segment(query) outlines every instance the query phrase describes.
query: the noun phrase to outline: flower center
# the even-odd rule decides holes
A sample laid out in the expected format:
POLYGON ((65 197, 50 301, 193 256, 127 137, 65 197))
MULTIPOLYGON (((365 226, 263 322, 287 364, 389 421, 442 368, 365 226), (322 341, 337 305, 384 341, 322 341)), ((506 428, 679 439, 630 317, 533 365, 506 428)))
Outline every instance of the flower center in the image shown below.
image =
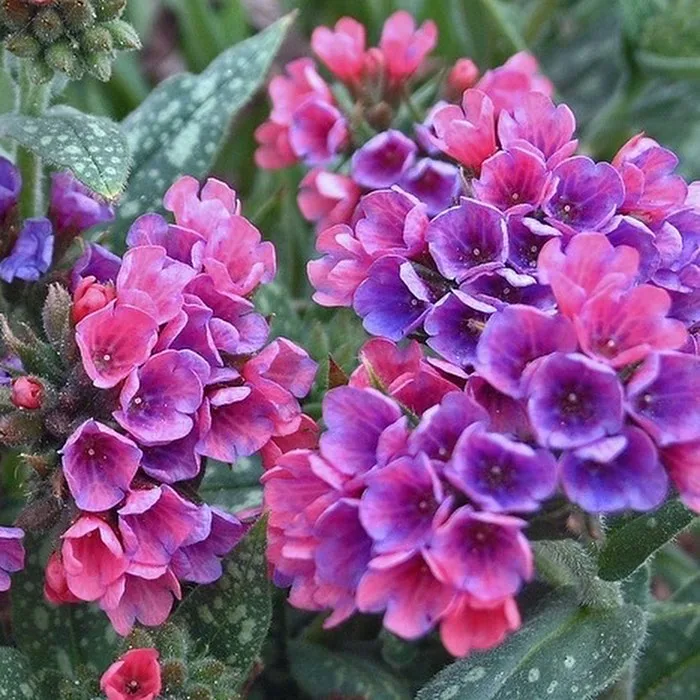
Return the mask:
POLYGON ((136 680, 129 680, 125 685, 125 690, 127 694, 132 695, 136 695, 140 691, 141 687, 140 683, 136 680))

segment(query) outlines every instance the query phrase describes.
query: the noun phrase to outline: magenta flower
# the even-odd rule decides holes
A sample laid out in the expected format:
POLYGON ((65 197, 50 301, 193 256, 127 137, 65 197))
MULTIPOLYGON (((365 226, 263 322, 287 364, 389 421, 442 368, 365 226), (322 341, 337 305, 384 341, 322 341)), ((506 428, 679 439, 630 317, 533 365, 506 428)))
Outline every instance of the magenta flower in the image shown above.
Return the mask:
POLYGON ((579 447, 621 431, 623 416, 623 387, 615 372, 608 366, 576 353, 568 354, 556 352, 534 364, 532 373, 527 382, 528 414, 539 443, 543 446, 556 449, 569 449, 579 447))
POLYGON ((537 510, 541 502, 551 496, 556 489, 558 473, 556 460, 548 450, 537 450, 524 443, 515 441, 498 433, 487 431, 483 424, 475 424, 462 433, 446 470, 446 475, 450 482, 481 507, 493 512, 529 512, 537 510))
POLYGON ((76 261, 71 274, 71 282, 73 289, 78 286, 80 280, 91 276, 101 283, 106 283, 115 281, 121 265, 121 259, 102 246, 94 243, 89 243, 81 257, 76 261))
POLYGON ((115 215, 113 207, 102 201, 68 171, 53 174, 50 198, 49 216, 59 237, 76 236, 99 224, 107 223, 113 220, 115 215))
POLYGON ((127 245, 131 248, 137 247, 158 246, 163 248, 169 258, 193 267, 197 268, 201 259, 205 240, 204 236, 191 229, 169 224, 160 214, 151 213, 143 215, 134 221, 127 235, 127 245))
POLYGON ((48 271, 52 261, 54 249, 54 234, 51 222, 44 218, 34 218, 25 220, 10 254, 0 262, 0 279, 9 283, 16 279, 27 281, 36 281, 48 271))
POLYGON ((668 477, 660 463, 656 448, 650 438, 640 428, 628 427, 621 434, 570 452, 563 457, 561 465, 562 484, 568 497, 587 511, 595 513, 619 511, 629 509, 644 511, 653 510, 663 502, 668 490, 668 477))
POLYGON ((19 528, 0 526, 0 593, 9 590, 10 586, 10 574, 20 571, 24 568, 25 558, 25 551, 22 541, 24 537, 24 532, 19 528))
POLYGON ((145 473, 158 481, 169 484, 192 479, 200 473, 201 459, 196 450, 199 439, 199 431, 196 426, 190 434, 181 439, 161 445, 151 446, 142 446, 143 457, 142 455, 141 467, 145 473))
POLYGON ((426 207, 411 195, 397 188, 389 190, 378 190, 363 197, 356 212, 354 225, 355 235, 369 255, 376 259, 383 255, 393 254, 415 259, 426 253, 426 232, 429 222, 426 212, 426 207))
POLYGON ((402 133, 396 130, 390 130, 376 135, 353 154, 352 161, 352 178, 361 186, 372 189, 389 187, 397 183, 403 175, 413 164, 418 149, 415 143, 402 133))
POLYGON ((578 145, 578 140, 572 140, 576 125, 574 114, 566 104, 555 106, 548 95, 538 92, 530 92, 513 108, 512 114, 505 110, 500 116, 498 123, 498 135, 502 147, 507 150, 515 146, 523 148, 534 147, 552 167, 574 153, 578 145))
POLYGON ((660 246, 662 236, 658 236, 642 222, 630 216, 615 216, 604 232, 605 232, 609 241, 616 247, 625 246, 633 248, 637 251, 639 258, 638 282, 645 282, 651 279, 660 267, 662 262, 660 246))
POLYGON ((93 419, 88 419, 67 440, 62 450, 62 460, 63 472, 72 495, 81 510, 92 512, 106 511, 118 504, 128 493, 131 483, 139 467, 142 456, 141 450, 129 439, 93 419))
POLYGON ((397 11, 388 18, 384 24, 379 44, 390 82, 396 85, 401 83, 411 77, 420 67, 428 53, 432 51, 437 42, 437 27, 433 21, 426 21, 418 29, 413 17, 407 11, 397 11))
POLYGON ((324 254, 322 258, 308 262, 307 268, 308 277, 315 290, 314 301, 323 306, 351 306, 354 294, 359 285, 367 278, 367 272, 373 260, 355 237, 351 228, 344 225, 338 225, 321 232, 316 241, 317 250, 324 254))
POLYGON ((429 541, 434 527, 447 517, 448 511, 440 507, 445 497, 442 485, 428 457, 420 453, 415 457, 402 457, 367 475, 367 486, 360 503, 360 520, 364 528, 374 541, 374 553, 379 554, 400 551, 412 551, 421 547, 429 541))
POLYGON ((193 533, 197 528, 202 527, 201 514, 198 507, 182 498, 170 486, 165 485, 151 488, 132 491, 128 496, 125 503, 118 511, 119 528, 128 560, 128 574, 152 579, 164 575, 173 555, 193 533))
POLYGON ((433 126, 435 133, 434 142, 442 151, 459 162, 472 173, 478 174, 484 161, 497 151, 496 138, 496 115, 493 103, 487 95, 479 90, 471 89, 464 92, 461 107, 453 105, 445 106, 433 115, 433 126))
POLYGON ((533 307, 518 305, 511 305, 493 315, 489 321, 478 344, 475 366, 479 374, 498 390, 514 398, 521 398, 524 394, 524 388, 521 381, 523 372, 531 361, 555 351, 570 352, 576 350, 577 345, 574 327, 562 316, 552 316, 533 307))
POLYGON ((623 182, 615 169, 607 163, 596 163, 586 156, 574 156, 563 161, 554 168, 553 175, 556 189, 550 199, 544 203, 543 209, 553 225, 559 225, 566 234, 577 231, 596 230, 608 223, 623 202, 625 194, 623 182))
POLYGON ((521 441, 530 443, 535 442, 524 402, 515 399, 497 390, 488 382, 476 374, 469 377, 465 391, 468 396, 486 412, 488 420, 484 420, 491 431, 500 433, 516 438, 521 441))
POLYGON ((157 341, 157 322, 147 313, 133 306, 113 302, 103 308, 85 317, 76 327, 76 341, 80 351, 84 369, 97 388, 112 388, 124 379, 136 368, 146 361, 157 341))
POLYGON ((533 557, 527 541, 521 531, 525 524, 522 520, 509 516, 484 512, 475 512, 466 505, 454 512, 448 520, 436 530, 431 545, 426 554, 430 566, 440 580, 483 601, 496 601, 515 594, 519 589, 523 581, 529 580, 533 574, 533 557))
POLYGON ((491 305, 497 309, 501 309, 510 304, 524 304, 547 310, 553 309, 556 305, 550 286, 538 284, 535 278, 526 274, 521 274, 510 268, 501 268, 478 276, 462 284, 460 288, 462 292, 474 297, 478 300, 491 305))
POLYGON ((369 571, 363 577, 358 587, 357 596, 359 610, 366 612, 379 612, 385 610, 383 622, 386 629, 406 639, 416 639, 427 634, 446 611, 454 598, 455 593, 453 588, 440 582, 434 575, 422 555, 409 552, 384 555, 372 560, 369 571))
POLYGON ((461 189, 461 184, 458 170, 454 165, 430 158, 423 158, 405 172, 398 183, 402 189, 413 195, 426 205, 426 213, 432 217, 453 204, 461 189))
POLYGON ((519 273, 535 275, 538 269, 538 257, 545 244, 553 238, 560 237, 561 233, 556 229, 540 222, 533 218, 516 216, 508 216, 507 225, 509 246, 508 247, 508 261, 519 273))
POLYGON ((333 30, 326 27, 317 27, 312 34, 311 45, 314 52, 332 73, 344 82, 355 84, 361 79, 365 60, 366 31, 363 25, 350 17, 343 17, 337 21, 333 30))
POLYGON ((289 134, 289 139, 292 149, 299 158, 310 165, 319 165, 327 162, 343 149, 347 143, 349 136, 349 130, 346 120, 338 109, 327 102, 317 98, 309 98, 296 108, 292 116, 289 134))
POLYGON ((458 206, 452 207, 433 219, 428 228, 427 235, 430 251, 440 272, 446 277, 460 282, 484 272, 502 267, 508 255, 508 247, 505 218, 495 207, 471 199, 463 198, 458 206))
POLYGON ((316 229, 320 233, 337 224, 346 224, 350 222, 355 208, 360 199, 361 191, 353 179, 348 176, 319 169, 313 169, 301 180, 297 202, 300 210, 306 219, 316 224, 316 229))
POLYGON ((158 650, 151 648, 136 648, 128 651, 106 670, 100 680, 100 689, 106 694, 107 700, 154 700, 160 693, 162 688, 161 669, 158 661, 159 657, 158 650))
POLYGON ((147 445, 165 444, 186 437, 194 428, 194 416, 203 401, 203 385, 209 379, 210 367, 200 356, 189 350, 167 350, 154 355, 140 368, 131 373, 124 384, 119 397, 120 409, 113 414, 118 423, 141 443, 147 445))
POLYGON ((96 601, 103 597, 123 576, 127 568, 128 561, 121 543, 113 527, 100 517, 93 515, 82 515, 62 536, 63 542, 61 552, 68 590, 82 601, 96 601))
POLYGON ((635 421, 661 446, 684 442, 690 442, 700 439, 700 356, 676 352, 657 352, 649 354, 627 385, 627 409, 635 421))
MULTIPOLYGON (((213 316, 213 310, 192 295, 186 295, 181 309, 175 317, 162 328, 155 350, 159 352, 165 349, 174 350, 189 350, 194 352, 212 368, 222 367, 224 363, 216 345, 211 328, 211 323, 213 316)), ((235 335, 233 339, 235 344, 235 335)))
POLYGON ((293 114, 297 107, 309 97, 316 97, 328 103, 332 102, 332 94, 328 85, 318 73, 312 60, 308 58, 301 58, 288 63, 285 67, 286 75, 274 77, 270 82, 269 92, 273 105, 271 116, 273 122, 289 125, 293 114))
POLYGON ((258 145, 254 155, 256 165, 261 168, 271 170, 287 168, 298 161, 297 155, 292 148, 289 139, 289 127, 269 120, 258 126, 253 135, 258 145))
POLYGON ((543 160, 535 153, 516 147, 500 151, 484 161, 479 179, 473 180, 472 184, 476 197, 481 201, 494 206, 504 212, 525 214, 539 207, 543 200, 551 195, 552 189, 550 176, 543 160))

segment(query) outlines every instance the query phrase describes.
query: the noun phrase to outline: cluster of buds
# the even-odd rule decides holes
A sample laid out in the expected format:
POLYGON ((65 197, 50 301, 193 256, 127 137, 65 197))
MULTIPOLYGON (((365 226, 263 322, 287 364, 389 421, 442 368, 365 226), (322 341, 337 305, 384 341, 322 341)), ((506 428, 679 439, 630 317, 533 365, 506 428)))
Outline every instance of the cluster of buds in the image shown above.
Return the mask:
POLYGON ((14 54, 28 61, 34 81, 40 83, 48 81, 56 70, 77 81, 86 73, 104 81, 110 78, 116 51, 140 49, 140 41, 133 27, 121 18, 128 0, 3 0, 0 4, 0 34, 7 49, 14 54))

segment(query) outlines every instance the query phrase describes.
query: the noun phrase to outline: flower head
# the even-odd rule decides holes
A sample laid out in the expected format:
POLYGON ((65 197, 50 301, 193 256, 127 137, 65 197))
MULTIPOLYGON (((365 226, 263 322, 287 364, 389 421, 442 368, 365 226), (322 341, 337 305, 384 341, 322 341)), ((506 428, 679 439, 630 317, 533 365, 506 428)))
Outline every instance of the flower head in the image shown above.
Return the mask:
POLYGON ((108 700, 153 700, 160 694, 162 685, 158 651, 150 648, 136 648, 127 652, 108 668, 102 676, 100 682, 100 688, 106 695, 108 700))

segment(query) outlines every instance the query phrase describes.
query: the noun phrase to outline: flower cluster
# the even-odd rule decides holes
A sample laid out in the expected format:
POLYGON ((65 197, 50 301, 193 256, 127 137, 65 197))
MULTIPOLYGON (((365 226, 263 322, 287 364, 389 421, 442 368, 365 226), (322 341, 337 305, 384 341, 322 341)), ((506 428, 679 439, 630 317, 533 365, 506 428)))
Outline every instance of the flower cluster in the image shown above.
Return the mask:
MULTIPOLYGON (((275 249, 241 213, 236 194, 220 181, 209 180, 202 189, 195 179, 183 176, 166 194, 164 206, 174 214, 175 224, 156 214, 146 214, 134 222, 127 236, 128 248, 122 259, 96 245, 90 245, 72 270, 72 296, 67 313, 71 320, 68 375, 61 387, 49 377, 19 377, 13 383, 12 402, 30 422, 36 416, 38 438, 66 436, 57 446, 61 456, 60 472, 41 466, 71 499, 70 523, 46 568, 46 598, 55 603, 96 601, 121 635, 128 634, 136 620, 151 626, 164 623, 181 591, 180 582, 210 583, 222 576, 222 559, 242 537, 246 526, 229 513, 201 503, 195 493, 209 458, 229 463, 263 449, 275 451, 277 441, 299 430, 303 420, 298 400, 308 392, 317 367, 302 349, 282 338, 268 343, 269 327, 250 299, 258 287, 275 277, 275 249)), ((75 205, 62 219, 67 229, 80 223, 75 205)), ((51 319, 57 295, 49 294, 44 317, 51 319)), ((16 416, 8 417, 4 434, 11 434, 16 416)), ((65 193, 63 200, 79 195, 65 193)))
POLYGON ((457 386, 459 370, 425 360, 416 342, 401 350, 388 340, 376 339, 366 344, 361 353, 363 363, 345 386, 330 390, 323 403, 324 430, 317 448, 294 449, 278 456, 276 466, 264 473, 265 504, 269 512, 268 552, 277 585, 291 585, 290 603, 306 610, 333 610, 325 625, 338 625, 355 611, 384 612, 384 627, 405 639, 417 639, 438 625, 443 643, 450 652, 459 656, 496 645, 521 622, 514 595, 533 574, 532 554, 523 532, 526 522, 517 516, 537 510, 539 503, 553 494, 557 480, 556 460, 545 451, 503 435, 483 403, 457 386))

